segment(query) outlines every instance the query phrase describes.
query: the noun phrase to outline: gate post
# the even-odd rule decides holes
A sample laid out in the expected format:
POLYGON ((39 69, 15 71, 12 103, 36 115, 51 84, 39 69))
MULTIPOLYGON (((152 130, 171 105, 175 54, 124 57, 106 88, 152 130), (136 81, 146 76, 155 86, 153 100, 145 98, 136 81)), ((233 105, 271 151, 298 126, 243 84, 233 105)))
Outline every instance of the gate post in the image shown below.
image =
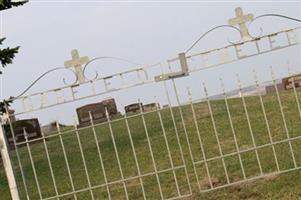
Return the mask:
POLYGON ((8 145, 2 122, 3 120, 3 116, 0 116, 0 147, 1 155, 3 162, 4 168, 7 178, 9 186, 10 192, 12 199, 13 200, 20 200, 19 195, 14 173, 8 149, 8 145))

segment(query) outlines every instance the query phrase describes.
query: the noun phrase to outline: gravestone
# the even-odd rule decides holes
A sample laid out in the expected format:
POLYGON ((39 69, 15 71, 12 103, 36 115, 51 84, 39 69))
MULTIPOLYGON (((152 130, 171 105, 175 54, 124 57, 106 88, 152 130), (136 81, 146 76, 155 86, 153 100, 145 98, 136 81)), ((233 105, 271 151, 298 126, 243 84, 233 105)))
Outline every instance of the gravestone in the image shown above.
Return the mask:
POLYGON ((80 107, 76 109, 77 114, 79 123, 79 127, 87 126, 90 125, 90 119, 89 112, 91 112, 92 117, 94 124, 103 122, 107 121, 106 110, 107 110, 109 118, 112 119, 118 115, 119 113, 117 109, 116 103, 114 98, 109 98, 107 99, 106 99, 101 102, 90 104, 80 107))
POLYGON ((146 112, 150 111, 154 111, 158 109, 160 109, 160 104, 158 103, 150 103, 148 104, 147 104, 143 106, 143 110, 146 112))
MULTIPOLYGON (((271 85, 266 86, 265 91, 266 89, 266 94, 276 93, 274 92, 276 92, 275 85, 273 84, 271 85)), ((277 89, 279 92, 285 89, 284 85, 282 84, 284 83, 277 83, 276 85, 277 89)))
POLYGON ((91 121, 89 113, 91 113, 91 116, 94 124, 95 124, 107 121, 107 120, 104 103, 100 102, 99 103, 95 103, 86 105, 78 108, 76 110, 78 118, 79 123, 79 127, 82 127, 91 125, 91 121))
MULTIPOLYGON (((285 90, 289 90, 295 88, 293 87, 297 88, 301 87, 301 75, 299 74, 300 75, 296 75, 288 77, 282 79, 281 82, 276 84, 278 91, 285 90)), ((268 85, 270 86, 266 86, 266 93, 272 93, 276 92, 275 87, 274 85, 268 85)))
POLYGON ((294 86, 296 88, 301 87, 301 76, 300 74, 298 75, 292 76, 285 78, 282 79, 282 84, 283 84, 285 89, 287 90, 289 89, 293 89, 294 86))
POLYGON ((125 108, 125 112, 128 113, 133 113, 140 112, 141 107, 143 111, 143 104, 141 103, 132 103, 134 104, 130 104, 124 107, 125 108))
POLYGON ((103 104, 107 110, 110 117, 114 115, 118 114, 118 112, 115 100, 114 98, 109 98, 102 101, 103 104))
MULTIPOLYGON (((42 126, 41 129, 43 133, 45 136, 50 135, 54 133, 58 132, 57 124, 56 122, 52 122, 48 124, 42 126)), ((67 127, 66 126, 66 125, 59 123, 58 122, 58 126, 61 128, 67 127)))
MULTIPOLYGON (((26 141, 24 134, 24 130, 26 131, 28 140, 29 141, 33 139, 39 138, 42 137, 41 132, 41 130, 39 122, 37 118, 32 118, 34 119, 26 119, 18 120, 12 123, 13 130, 15 138, 15 139, 17 143, 26 141)), ((7 140, 9 144, 11 147, 14 146, 13 136, 12 135, 10 127, 7 124, 5 129, 7 136, 7 140)))

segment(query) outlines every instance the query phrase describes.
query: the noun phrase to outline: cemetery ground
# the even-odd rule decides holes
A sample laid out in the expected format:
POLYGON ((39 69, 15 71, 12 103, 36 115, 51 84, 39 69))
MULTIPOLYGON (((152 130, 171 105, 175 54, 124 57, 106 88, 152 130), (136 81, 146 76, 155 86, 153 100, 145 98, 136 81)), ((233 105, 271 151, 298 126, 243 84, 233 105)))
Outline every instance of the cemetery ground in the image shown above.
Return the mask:
MULTIPOLYGON (((142 115, 136 114, 129 116, 127 121, 123 118, 113 120, 110 124, 105 122, 94 126, 108 182, 115 182, 109 186, 112 199, 125 199, 123 187, 123 182, 118 182, 121 178, 110 130, 110 125, 114 136, 124 178, 136 177, 125 182, 130 199, 142 199, 142 193, 140 181, 143 181, 144 188, 147 199, 159 199, 160 195, 156 177, 152 160, 147 137, 148 133, 154 158, 158 171, 168 170, 159 174, 162 191, 165 198, 178 196, 173 171, 169 170, 173 164, 181 194, 187 194, 189 190, 179 146, 177 141, 176 132, 178 133, 193 192, 199 190, 193 168, 194 163, 202 191, 210 188, 209 180, 206 173, 203 155, 192 111, 192 104, 195 111, 198 130, 202 142, 214 188, 228 184, 219 151, 207 102, 199 102, 178 107, 166 108, 142 115), (151 174, 140 179, 137 169, 126 122, 128 122, 141 174, 151 174), (180 113, 181 109, 194 161, 191 160, 182 119, 180 113), (165 140, 165 135, 168 142, 171 158, 170 160, 165 140), (175 124, 172 119, 171 108, 174 114, 175 124), (143 123, 143 116, 145 120, 146 130, 143 123), (162 125, 159 121, 162 116, 162 125)), ((276 142, 288 139, 279 107, 276 94, 263 95, 263 102, 268 122, 267 126, 262 110, 262 105, 258 96, 245 97, 246 105, 250 120, 251 130, 248 122, 241 98, 233 98, 228 100, 234 130, 237 140, 238 147, 241 152, 239 157, 233 138, 233 132, 224 100, 210 100, 217 131, 230 182, 235 182, 244 179, 241 167, 241 159, 247 179, 253 177, 260 176, 259 162, 263 173, 266 177, 203 193, 195 192, 187 199, 297 199, 301 197, 301 169, 276 175, 271 172, 278 171, 272 148, 268 128, 269 127, 280 170, 295 168, 290 151, 288 142, 276 142), (254 135, 254 141, 259 148, 254 150, 251 131, 254 135), (255 159, 257 152, 259 160, 255 159)), ((80 128, 78 134, 81 143, 90 180, 87 179, 79 146, 77 135, 72 126, 60 131, 61 132, 74 184, 75 190, 89 187, 89 181, 92 186, 103 185, 93 190, 95 199, 106 199, 108 193, 94 135, 93 128, 80 128)), ((291 138, 296 138, 291 143, 298 167, 301 167, 301 118, 296 101, 296 94, 301 102, 301 95, 299 90, 295 93, 290 90, 280 93, 283 110, 288 132, 291 138)), ((59 194, 68 193, 72 190, 61 145, 60 135, 55 133, 45 140, 51 161, 57 188, 59 194)), ((55 196, 55 191, 52 180, 43 141, 30 143, 30 148, 43 197, 55 196)), ((39 199, 39 196, 27 147, 25 146, 18 147, 29 193, 30 199, 39 199)), ((10 199, 4 172, 1 165, 0 174, 0 200, 10 199)), ((24 199, 24 188, 16 159, 15 150, 12 154, 16 170, 22 199, 24 199)), ((90 199, 90 190, 77 193, 78 199, 90 199)), ((73 195, 68 195, 59 199, 73 199, 73 195)))

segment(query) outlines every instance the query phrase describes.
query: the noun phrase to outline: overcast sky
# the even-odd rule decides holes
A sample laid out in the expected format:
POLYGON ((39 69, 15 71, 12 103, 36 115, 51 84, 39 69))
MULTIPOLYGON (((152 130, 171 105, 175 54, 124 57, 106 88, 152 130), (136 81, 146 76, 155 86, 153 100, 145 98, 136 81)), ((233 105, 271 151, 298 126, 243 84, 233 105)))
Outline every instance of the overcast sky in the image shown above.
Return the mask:
MULTIPOLYGON (((14 46, 21 45, 20 50, 13 63, 3 70, 4 74, 1 78, 1 99, 16 95, 40 75, 44 72, 55 67, 63 67, 64 61, 69 60, 71 49, 77 48, 80 54, 91 58, 99 56, 115 56, 131 60, 140 63, 153 63, 171 58, 184 51, 203 33, 215 26, 225 24, 235 15, 234 8, 241 6, 246 14, 252 13, 256 16, 267 13, 277 13, 301 19, 301 5, 300 1, 291 2, 287 1, 238 1, 200 2, 184 1, 180 2, 172 1, 167 1, 163 3, 148 1, 138 3, 134 2, 68 1, 43 1, 31 0, 27 5, 1 12, 1 37, 7 37, 5 45, 14 46)), ((258 61, 249 60, 235 65, 264 66, 273 65, 278 66, 290 61, 295 69, 300 69, 300 47, 299 50, 293 49, 285 50, 272 57, 268 56, 258 61)), ((228 30, 217 31, 200 42, 193 52, 226 45, 228 37, 235 39, 235 34, 228 30)), ((269 18, 258 22, 264 29, 265 33, 275 32, 284 29, 299 26, 300 24, 283 19, 269 18)), ((52 81, 60 81, 63 77, 56 76, 48 77, 39 84, 36 88, 45 90, 53 88, 52 81)), ((117 68, 103 67, 97 71, 111 73, 122 69, 117 68)), ((214 73, 205 77, 209 81, 214 78, 214 73)), ((256 33, 259 29, 258 24, 253 26, 256 33)))

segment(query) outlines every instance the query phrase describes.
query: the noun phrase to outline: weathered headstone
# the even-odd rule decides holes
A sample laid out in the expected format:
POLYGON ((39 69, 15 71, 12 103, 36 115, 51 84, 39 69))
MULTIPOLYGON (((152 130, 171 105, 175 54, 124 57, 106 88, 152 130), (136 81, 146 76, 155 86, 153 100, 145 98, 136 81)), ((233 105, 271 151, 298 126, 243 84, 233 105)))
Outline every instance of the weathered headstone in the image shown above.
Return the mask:
POLYGON ((100 103, 96 103, 90 104, 77 108, 76 110, 79 122, 79 127, 82 127, 91 125, 90 112, 94 124, 103 122, 107 121, 106 113, 104 104, 101 101, 100 103))
POLYGON ((59 123, 57 124, 56 122, 52 122, 48 124, 42 126, 41 129, 44 135, 49 135, 58 131, 57 125, 58 126, 61 128, 66 127, 67 126, 59 123))
POLYGON ((114 98, 109 98, 102 101, 102 102, 106 109, 107 109, 109 116, 112 116, 118 114, 118 112, 115 100, 114 98))
POLYGON ((150 103, 145 105, 144 104, 143 109, 145 112, 152 111, 159 109, 160 109, 160 104, 158 103, 150 103))
POLYGON ((141 103, 132 103, 134 104, 130 104, 124 107, 125 108, 125 112, 128 113, 133 113, 140 112, 141 108, 142 108, 143 111, 143 104, 141 103))
POLYGON ((106 110, 108 113, 108 117, 111 119, 119 114, 119 113, 117 109, 116 103, 114 98, 110 98, 106 99, 101 102, 90 104, 77 108, 76 110, 80 127, 90 125, 91 120, 90 118, 89 111, 91 114, 91 116, 93 120, 93 123, 99 123, 107 121, 106 110))
MULTIPOLYGON (((12 123, 13 130, 15 138, 15 139, 17 143, 26 141, 26 139, 24 134, 26 131, 28 141, 30 141, 30 140, 42 137, 41 132, 41 130, 39 122, 37 118, 32 118, 34 119, 26 119, 18 120, 12 123)), ((10 146, 13 146, 14 144, 12 133, 10 128, 7 124, 6 129, 7 139, 10 146)))
POLYGON ((301 75, 299 75, 301 74, 285 78, 282 79, 282 84, 283 84, 285 89, 293 89, 294 86, 296 88, 301 87, 301 75))
MULTIPOLYGON (((273 85, 266 86, 266 88, 265 89, 267 94, 275 93, 276 91, 274 83, 273 85)), ((284 83, 277 83, 276 86, 278 91, 281 91, 285 89, 284 85, 282 84, 284 83)))
MULTIPOLYGON (((301 75, 299 74, 300 75, 296 75, 288 77, 282 79, 281 82, 276 84, 278 91, 285 90, 293 89, 294 87, 297 88, 301 87, 301 75)), ((275 87, 274 85, 268 85, 270 86, 266 86, 266 93, 272 93, 276 92, 275 87)))

